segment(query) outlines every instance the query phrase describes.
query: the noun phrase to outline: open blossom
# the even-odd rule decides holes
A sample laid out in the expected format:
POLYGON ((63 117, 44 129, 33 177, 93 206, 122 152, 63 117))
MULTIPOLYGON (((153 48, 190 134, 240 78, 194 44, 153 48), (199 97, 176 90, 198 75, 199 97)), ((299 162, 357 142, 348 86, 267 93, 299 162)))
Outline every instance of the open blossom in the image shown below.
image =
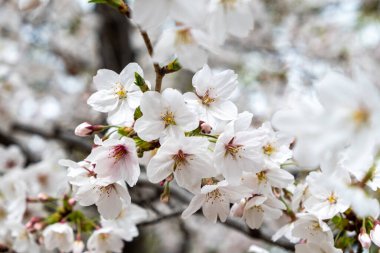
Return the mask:
POLYGON ((234 124, 229 125, 226 130, 219 137, 216 144, 214 154, 215 152, 215 165, 230 184, 235 185, 239 184, 243 173, 243 171, 250 172, 259 172, 263 164, 258 154, 258 152, 261 142, 261 137, 259 133, 255 131, 247 129, 247 126, 242 126, 240 122, 233 122, 234 124))
MULTIPOLYGON (((340 212, 344 212, 349 208, 350 204, 348 200, 342 196, 342 194, 339 190, 339 185, 333 180, 328 177, 334 178, 336 174, 331 175, 327 175, 324 173, 317 172, 313 172, 308 175, 307 181, 310 187, 309 187, 311 195, 304 203, 305 209, 310 213, 315 215, 320 219, 329 219, 331 218, 340 212)), ((341 176, 341 174, 337 174, 341 176)))
POLYGON ((112 124, 128 123, 133 122, 133 117, 135 109, 139 106, 141 97, 143 93, 135 83, 135 73, 137 73, 143 77, 143 72, 139 65, 135 63, 130 63, 124 68, 120 74, 118 74, 110 70, 104 69, 98 70, 97 75, 95 76, 93 81, 98 91, 90 96, 87 102, 94 110, 106 113, 108 113, 108 121, 112 124))
POLYGON ((242 186, 230 186, 225 180, 212 185, 207 185, 203 186, 200 193, 194 196, 189 205, 186 209, 182 214, 182 218, 188 218, 198 210, 201 208, 205 217, 211 221, 216 222, 218 218, 223 222, 226 220, 230 212, 230 204, 238 201, 241 199, 250 195, 250 190, 242 186))
POLYGON ((43 232, 44 242, 46 249, 49 250, 58 249, 63 252, 69 252, 72 250, 74 241, 74 234, 72 228, 66 223, 56 223, 54 224, 49 226, 45 228, 43 232))
POLYGON ((214 72, 206 65, 194 75, 192 82, 196 92, 189 92, 184 94, 186 103, 195 111, 200 115, 200 120, 208 123, 215 127, 216 120, 232 120, 236 118, 238 114, 237 106, 229 100, 232 94, 236 89, 238 83, 236 74, 231 70, 227 70, 220 72, 214 72))
POLYGON ((182 94, 177 90, 169 88, 163 91, 162 94, 152 91, 145 92, 141 100, 140 108, 143 115, 135 122, 134 129, 140 138, 146 141, 152 141, 164 136, 176 136, 183 135, 184 132, 191 131, 197 128, 199 124, 198 120, 195 114, 190 111, 186 106, 182 94))
POLYGON ((19 223, 11 223, 10 226, 11 233, 12 237, 14 240, 13 245, 13 249, 18 252, 22 253, 35 252, 39 252, 40 250, 39 245, 36 243, 35 238, 27 229, 23 224, 19 223))
POLYGON ((209 143, 206 138, 198 137, 172 137, 166 139, 166 140, 158 151, 156 155, 152 157, 147 167, 147 172, 148 178, 152 183, 157 183, 163 180, 173 173, 178 185, 187 189, 193 192, 199 191, 201 187, 201 182, 202 178, 213 177, 216 173, 212 161, 212 152, 208 151, 209 143))
POLYGON ((25 162, 25 158, 20 149, 18 146, 11 145, 10 147, 5 148, 0 146, 0 171, 3 172, 7 172, 13 169, 19 168, 23 167, 23 166, 25 162))
POLYGON ((275 132, 269 122, 265 122, 261 127, 256 130, 261 132, 263 137, 260 155, 262 156, 262 158, 267 166, 278 166, 282 164, 292 157, 292 152, 290 149, 290 145, 294 139, 280 132, 275 132))
POLYGON ((275 198, 271 197, 267 197, 262 195, 256 195, 249 199, 246 203, 244 209, 243 218, 247 224, 251 229, 256 229, 260 228, 265 218, 272 219, 278 219, 283 213, 286 208, 284 204, 279 200, 275 198))
POLYGON ((254 27, 253 14, 250 8, 251 0, 211 0, 209 8, 208 20, 209 30, 217 42, 218 41, 221 45, 225 40, 228 35, 232 35, 238 37, 246 37, 253 28, 254 27))
POLYGON ((293 236, 317 243, 324 241, 333 244, 334 241, 333 234, 329 226, 324 222, 313 215, 306 214, 299 217, 294 223, 293 231, 292 232, 293 236))
POLYGON ((209 37, 204 31, 187 26, 180 26, 173 28, 169 28, 164 31, 155 46, 154 51, 153 59, 162 65, 166 65, 176 59, 179 61, 182 67, 194 71, 196 71, 204 65, 207 61, 208 55, 207 51, 214 50, 215 46, 209 37))
POLYGON ((115 252, 119 253, 122 252, 122 249, 124 245, 123 241, 119 235, 113 231, 113 229, 109 227, 105 228, 102 228, 94 231, 92 235, 89 238, 87 242, 87 247, 89 251, 89 252, 94 253, 115 252))
POLYGON ((324 159, 333 152, 344 150, 345 158, 344 162, 347 168, 354 170, 364 168, 368 168, 373 161, 374 149, 380 140, 379 132, 380 122, 380 93, 376 87, 362 77, 355 82, 338 73, 331 73, 316 84, 318 100, 312 103, 304 101, 293 109, 280 111, 274 115, 273 122, 275 127, 291 135, 295 136, 297 140, 294 151, 294 158, 303 166, 316 167, 324 159))
POLYGON ((295 246, 295 253, 319 253, 323 252, 334 253, 340 253, 344 252, 340 249, 334 247, 334 244, 330 244, 332 243, 321 241, 323 242, 308 242, 304 244, 299 244, 295 246))
POLYGON ((119 214, 115 219, 109 220, 102 218, 101 223, 103 227, 112 228, 114 232, 116 232, 123 240, 128 241, 132 241, 135 236, 136 238, 139 234, 138 229, 136 225, 141 222, 148 218, 148 212, 144 209, 134 204, 127 205, 123 203, 123 207, 119 214))
POLYGON ((111 182, 115 182, 121 180, 126 180, 128 184, 132 187, 137 183, 138 178, 140 174, 140 169, 137 155, 136 150, 135 142, 130 138, 123 137, 120 139, 108 139, 102 143, 102 145, 94 148, 91 153, 86 159, 95 165, 94 171, 97 175, 98 178, 103 178, 108 180, 111 182))
POLYGON ((122 181, 114 183, 110 183, 104 180, 92 178, 89 178, 87 184, 83 184, 74 191, 74 197, 80 205, 85 206, 89 206, 95 204, 100 214, 106 219, 113 219, 117 217, 122 209, 123 203, 131 204, 131 198, 124 182, 122 181))
POLYGON ((272 187, 285 188, 294 182, 294 176, 285 170, 277 167, 271 168, 263 168, 260 172, 254 173, 245 173, 242 178, 242 183, 253 190, 253 192, 260 194, 272 194, 272 187))

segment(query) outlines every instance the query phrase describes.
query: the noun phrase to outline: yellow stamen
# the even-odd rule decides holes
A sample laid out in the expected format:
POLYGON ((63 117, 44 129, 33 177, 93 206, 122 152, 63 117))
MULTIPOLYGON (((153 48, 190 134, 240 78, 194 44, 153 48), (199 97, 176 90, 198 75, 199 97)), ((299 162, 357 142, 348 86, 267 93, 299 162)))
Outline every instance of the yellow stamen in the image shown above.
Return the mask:
POLYGON ((169 112, 167 112, 161 117, 162 119, 165 123, 165 127, 169 126, 170 125, 176 125, 175 118, 174 120, 174 115, 173 113, 168 111, 169 112))
POLYGON ((272 155, 275 151, 275 147, 274 147, 270 144, 268 144, 262 147, 264 154, 268 155, 268 156, 272 155))

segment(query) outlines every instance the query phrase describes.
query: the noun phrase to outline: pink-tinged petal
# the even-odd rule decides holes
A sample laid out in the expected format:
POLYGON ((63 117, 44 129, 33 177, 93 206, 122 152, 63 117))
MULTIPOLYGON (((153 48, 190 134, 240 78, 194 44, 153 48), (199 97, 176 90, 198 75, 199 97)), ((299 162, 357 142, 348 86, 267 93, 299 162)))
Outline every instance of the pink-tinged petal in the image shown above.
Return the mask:
POLYGON ((158 154, 156 154, 150 161, 147 167, 147 175, 149 180, 154 183, 158 183, 166 178, 173 172, 174 164, 172 157, 165 156, 162 156, 158 154))
POLYGON ((125 201, 124 202, 128 205, 131 204, 131 198, 129 192, 124 183, 125 182, 121 182, 121 184, 117 183, 114 184, 114 185, 116 192, 121 199, 125 201))
POLYGON ((105 189, 101 190, 101 194, 100 198, 97 202, 96 204, 99 212, 105 219, 114 219, 119 215, 121 210, 122 210, 122 203, 119 196, 116 191, 116 190, 113 186, 109 186, 105 189))
POLYGON ((198 194, 200 195, 195 195, 189 204, 189 205, 184 211, 181 216, 182 218, 186 219, 188 218, 202 207, 203 203, 205 202, 206 196, 202 194, 198 194))

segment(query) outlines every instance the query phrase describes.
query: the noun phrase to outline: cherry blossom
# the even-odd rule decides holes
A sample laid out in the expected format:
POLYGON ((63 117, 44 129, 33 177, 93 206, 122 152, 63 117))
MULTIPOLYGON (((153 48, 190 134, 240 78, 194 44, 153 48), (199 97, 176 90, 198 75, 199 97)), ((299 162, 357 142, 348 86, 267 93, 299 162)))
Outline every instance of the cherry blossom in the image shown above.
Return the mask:
POLYGON ((63 252, 69 252, 72 250, 74 241, 74 234, 72 228, 66 223, 56 223, 52 225, 50 225, 44 229, 43 233, 44 241, 45 246, 47 250, 52 250, 56 248, 63 252))
POLYGON ((162 94, 152 91, 145 92, 141 100, 141 104, 140 106, 143 116, 137 120, 134 126, 134 129, 141 138, 146 141, 150 141, 158 139, 166 135, 175 136, 183 135, 183 132, 191 131, 198 127, 199 124, 196 115, 189 110, 186 106, 182 94, 177 90, 168 88, 163 91, 162 94))

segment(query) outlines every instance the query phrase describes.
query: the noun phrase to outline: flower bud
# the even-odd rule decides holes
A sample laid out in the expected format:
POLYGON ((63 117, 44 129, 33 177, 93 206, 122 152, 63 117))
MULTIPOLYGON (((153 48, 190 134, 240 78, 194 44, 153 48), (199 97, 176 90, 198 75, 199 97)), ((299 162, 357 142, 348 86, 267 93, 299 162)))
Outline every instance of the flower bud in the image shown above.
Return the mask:
POLYGON ((101 131, 105 129, 105 126, 101 125, 92 125, 86 122, 84 122, 77 126, 75 130, 75 135, 82 137, 84 137, 92 135, 93 133, 101 131))
POLYGON ((363 248, 368 249, 370 248, 371 244, 371 239, 369 235, 362 229, 359 235, 358 234, 358 239, 361 244, 363 248))
POLYGON ((375 226, 374 227, 370 232, 370 237, 373 243, 377 245, 378 246, 380 246, 380 224, 377 222, 375 222, 375 226))
POLYGON ((78 240, 78 239, 74 241, 73 248, 73 253, 82 253, 84 249, 85 246, 82 240, 78 240))
POLYGON ((212 130, 212 128, 209 124, 205 123, 202 123, 200 127, 201 127, 201 129, 202 133, 206 134, 210 134, 212 130))
POLYGON ((49 198, 49 196, 47 194, 43 193, 39 193, 37 196, 39 200, 43 202, 48 200, 49 198))
POLYGON ((243 216, 245 204, 247 202, 244 199, 239 202, 241 203, 237 203, 233 204, 232 208, 231 209, 231 214, 233 217, 237 217, 241 218, 243 216))
POLYGON ((70 198, 68 201, 68 204, 72 206, 74 206, 76 204, 76 200, 74 198, 70 198))

